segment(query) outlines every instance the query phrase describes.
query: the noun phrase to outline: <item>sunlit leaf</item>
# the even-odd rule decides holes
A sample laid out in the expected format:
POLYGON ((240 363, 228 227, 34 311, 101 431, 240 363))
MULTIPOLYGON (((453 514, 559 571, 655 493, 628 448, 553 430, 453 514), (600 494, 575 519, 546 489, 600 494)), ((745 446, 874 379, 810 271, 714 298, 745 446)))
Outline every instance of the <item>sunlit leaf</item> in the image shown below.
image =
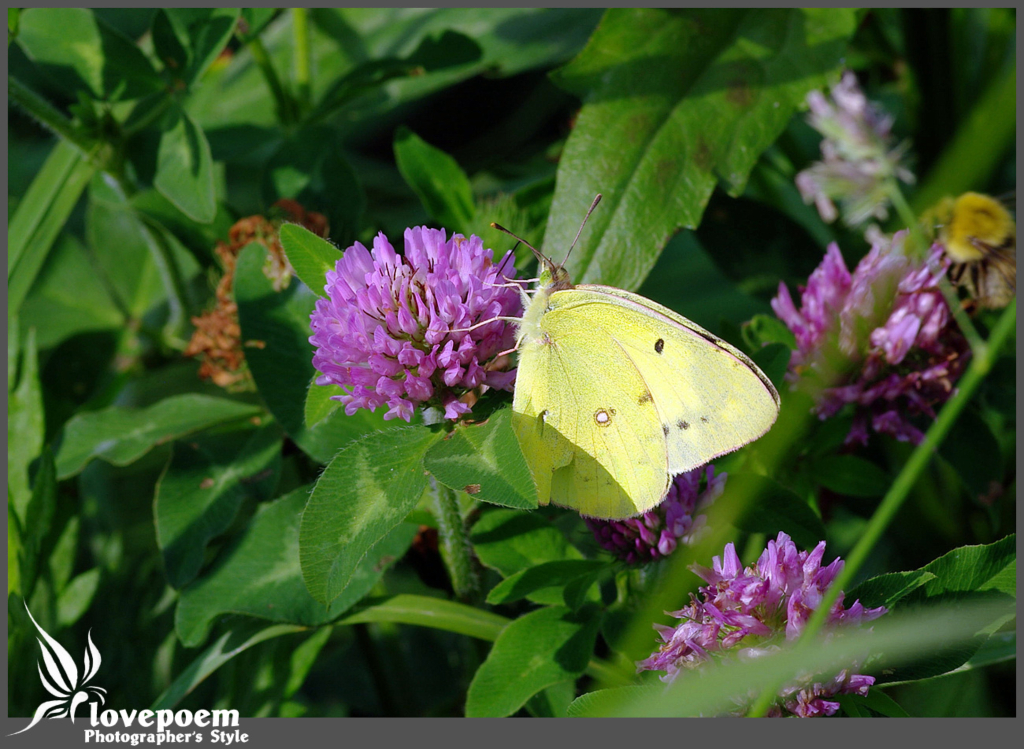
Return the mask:
POLYGON ((78 414, 66 424, 56 458, 58 477, 63 479, 78 473, 91 459, 100 458, 115 465, 127 465, 140 457, 157 445, 216 424, 256 417, 262 412, 259 407, 237 401, 196 394, 187 394, 170 397, 146 408, 135 409, 113 406, 103 410, 78 414))
POLYGON ((648 273, 670 237, 681 227, 696 228, 712 191, 719 181, 732 196, 740 193, 758 156, 780 134, 810 89, 823 85, 829 72, 837 70, 855 24, 852 10, 757 9, 611 9, 605 15, 584 51, 556 74, 555 81, 585 100, 559 163, 558 182, 545 237, 547 251, 568 247, 592 198, 601 192, 605 199, 590 220, 567 267, 576 281, 601 282, 629 289, 636 288, 648 273))
POLYGON ((596 637, 599 619, 590 608, 574 614, 564 607, 547 607, 519 617, 504 628, 495 642, 487 659, 477 671, 467 695, 466 717, 500 717, 513 714, 533 695, 545 688, 580 675, 586 667, 596 637))
POLYGON ((503 506, 521 509, 537 508, 536 489, 511 426, 509 409, 503 409, 492 414, 486 422, 479 424, 460 425, 449 435, 430 449, 424 459, 424 466, 443 484, 458 491, 466 491, 476 499, 503 506))
POLYGON ((186 645, 197 645, 203 641, 213 620, 226 613, 240 613, 273 621, 315 626, 332 621, 369 592, 390 565, 405 553, 416 531, 416 526, 407 523, 396 526, 360 560, 344 593, 326 606, 314 600, 303 582, 299 562, 299 523, 308 495, 308 487, 298 489, 276 501, 262 506, 236 541, 221 553, 214 568, 193 582, 182 591, 175 618, 175 628, 186 645))
POLYGON ((404 519, 419 501, 427 487, 427 477, 422 468, 423 455, 441 436, 423 427, 408 427, 371 434, 355 441, 340 451, 319 477, 302 517, 299 551, 303 577, 312 596, 323 604, 333 602, 349 585, 363 556, 404 519))

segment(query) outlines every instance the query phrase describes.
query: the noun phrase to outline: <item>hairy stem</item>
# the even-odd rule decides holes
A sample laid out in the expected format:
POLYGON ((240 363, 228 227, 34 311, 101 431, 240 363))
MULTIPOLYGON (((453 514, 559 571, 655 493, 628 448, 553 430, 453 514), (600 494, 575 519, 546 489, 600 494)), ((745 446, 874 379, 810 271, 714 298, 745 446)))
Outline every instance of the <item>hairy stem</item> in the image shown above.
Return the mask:
POLYGON ((61 138, 76 146, 89 157, 96 151, 98 144, 86 137, 81 131, 74 127, 73 123, 51 104, 16 78, 8 75, 8 93, 11 100, 25 111, 28 115, 61 138))
POLYGON ((441 555, 447 567, 455 594, 463 602, 475 602, 480 596, 480 580, 471 556, 471 548, 464 523, 460 513, 455 492, 431 477, 431 490, 433 495, 434 513, 437 521, 441 555))

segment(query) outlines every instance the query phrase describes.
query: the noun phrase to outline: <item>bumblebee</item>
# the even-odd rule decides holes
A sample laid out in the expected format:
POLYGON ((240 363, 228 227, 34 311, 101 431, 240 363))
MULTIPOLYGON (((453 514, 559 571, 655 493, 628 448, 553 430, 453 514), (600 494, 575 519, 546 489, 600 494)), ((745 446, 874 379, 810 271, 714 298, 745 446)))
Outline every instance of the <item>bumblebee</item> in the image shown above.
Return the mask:
POLYGON ((968 192, 956 198, 946 197, 931 211, 930 228, 952 262, 948 275, 952 282, 965 288, 969 296, 978 307, 997 308, 1005 307, 1015 295, 1016 264, 1016 226, 1012 215, 999 200, 983 194, 968 192))

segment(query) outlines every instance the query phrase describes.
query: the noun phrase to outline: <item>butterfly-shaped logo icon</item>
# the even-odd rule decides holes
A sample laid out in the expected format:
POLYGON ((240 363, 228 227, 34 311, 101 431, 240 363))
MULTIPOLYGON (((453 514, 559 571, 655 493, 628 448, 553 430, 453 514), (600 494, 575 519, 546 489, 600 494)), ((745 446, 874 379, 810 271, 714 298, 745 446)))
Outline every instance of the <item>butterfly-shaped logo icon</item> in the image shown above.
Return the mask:
POLYGON ((71 655, 37 623, 26 605, 27 614, 41 636, 38 640, 43 656, 42 664, 37 663, 40 678, 44 688, 57 699, 42 702, 36 710, 31 723, 25 728, 11 735, 24 732, 33 727, 44 717, 57 718, 70 717, 73 723, 78 707, 96 697, 101 705, 105 702, 106 690, 100 687, 87 685, 101 666, 101 655, 91 639, 91 629, 87 637, 87 647, 84 654, 81 677, 77 666, 71 655))

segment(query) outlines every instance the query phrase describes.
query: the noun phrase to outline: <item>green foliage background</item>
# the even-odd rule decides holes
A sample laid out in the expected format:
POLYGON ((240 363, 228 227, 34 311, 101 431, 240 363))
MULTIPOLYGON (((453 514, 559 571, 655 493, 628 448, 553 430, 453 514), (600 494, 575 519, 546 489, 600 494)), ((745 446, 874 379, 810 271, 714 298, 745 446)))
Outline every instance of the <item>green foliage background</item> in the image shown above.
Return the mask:
MULTIPOLYGON (((8 489, 9 715, 30 716, 45 696, 36 676, 35 633, 22 605, 77 658, 91 628, 110 707, 231 707, 247 716, 643 714, 680 709, 645 692, 630 666, 655 646, 650 624, 684 603, 697 582, 685 564, 706 563, 731 539, 749 564, 770 535, 784 529, 806 549, 827 538, 828 558, 849 553, 911 454, 910 446, 878 437, 856 456, 838 451, 850 422, 809 420, 806 403, 785 391, 781 422, 766 439, 722 461, 735 502, 711 541, 639 575, 604 557, 576 515, 537 504, 499 399, 477 405, 493 419, 445 440, 422 424, 396 426, 368 413, 347 417, 313 379, 307 318, 339 251, 294 226, 280 232, 297 277, 281 292, 264 273, 266 249, 254 242, 239 255, 234 285, 243 342, 255 390, 231 394, 197 377, 197 362, 181 357, 194 316, 209 308, 221 270, 212 249, 235 222, 287 197, 327 216, 337 249, 384 232, 397 246, 404 228, 425 223, 480 237, 499 252, 511 243, 489 225, 498 221, 560 259, 595 193, 604 194, 567 266, 575 279, 635 289, 750 351, 780 386, 789 345, 766 316, 779 283, 802 284, 830 241, 838 241, 850 265, 868 250, 861 236, 822 221, 798 196, 792 177, 817 157, 819 137, 801 117, 806 93, 834 82, 845 65, 894 116, 896 137, 912 139, 918 181, 908 196, 919 213, 944 195, 974 190, 1000 195, 1015 189, 1015 10, 298 9, 9 9, 8 489), (458 552, 443 543, 448 522, 469 526, 475 568, 458 572, 458 552), (454 489, 480 484, 473 496, 458 491, 455 521, 429 499, 438 482, 454 489), (478 577, 478 594, 458 602, 446 571, 478 577), (435 549, 417 531, 441 525, 443 542, 435 549)), ((860 570, 846 601, 909 609, 981 596, 1015 598, 1015 332, 860 570)), ((930 625, 913 622, 890 646, 909 653, 884 691, 843 702, 844 714, 1005 715, 1014 713, 1014 624, 994 615, 922 653, 907 645, 930 625)), ((977 319, 984 333, 997 322, 994 314, 977 319)))

